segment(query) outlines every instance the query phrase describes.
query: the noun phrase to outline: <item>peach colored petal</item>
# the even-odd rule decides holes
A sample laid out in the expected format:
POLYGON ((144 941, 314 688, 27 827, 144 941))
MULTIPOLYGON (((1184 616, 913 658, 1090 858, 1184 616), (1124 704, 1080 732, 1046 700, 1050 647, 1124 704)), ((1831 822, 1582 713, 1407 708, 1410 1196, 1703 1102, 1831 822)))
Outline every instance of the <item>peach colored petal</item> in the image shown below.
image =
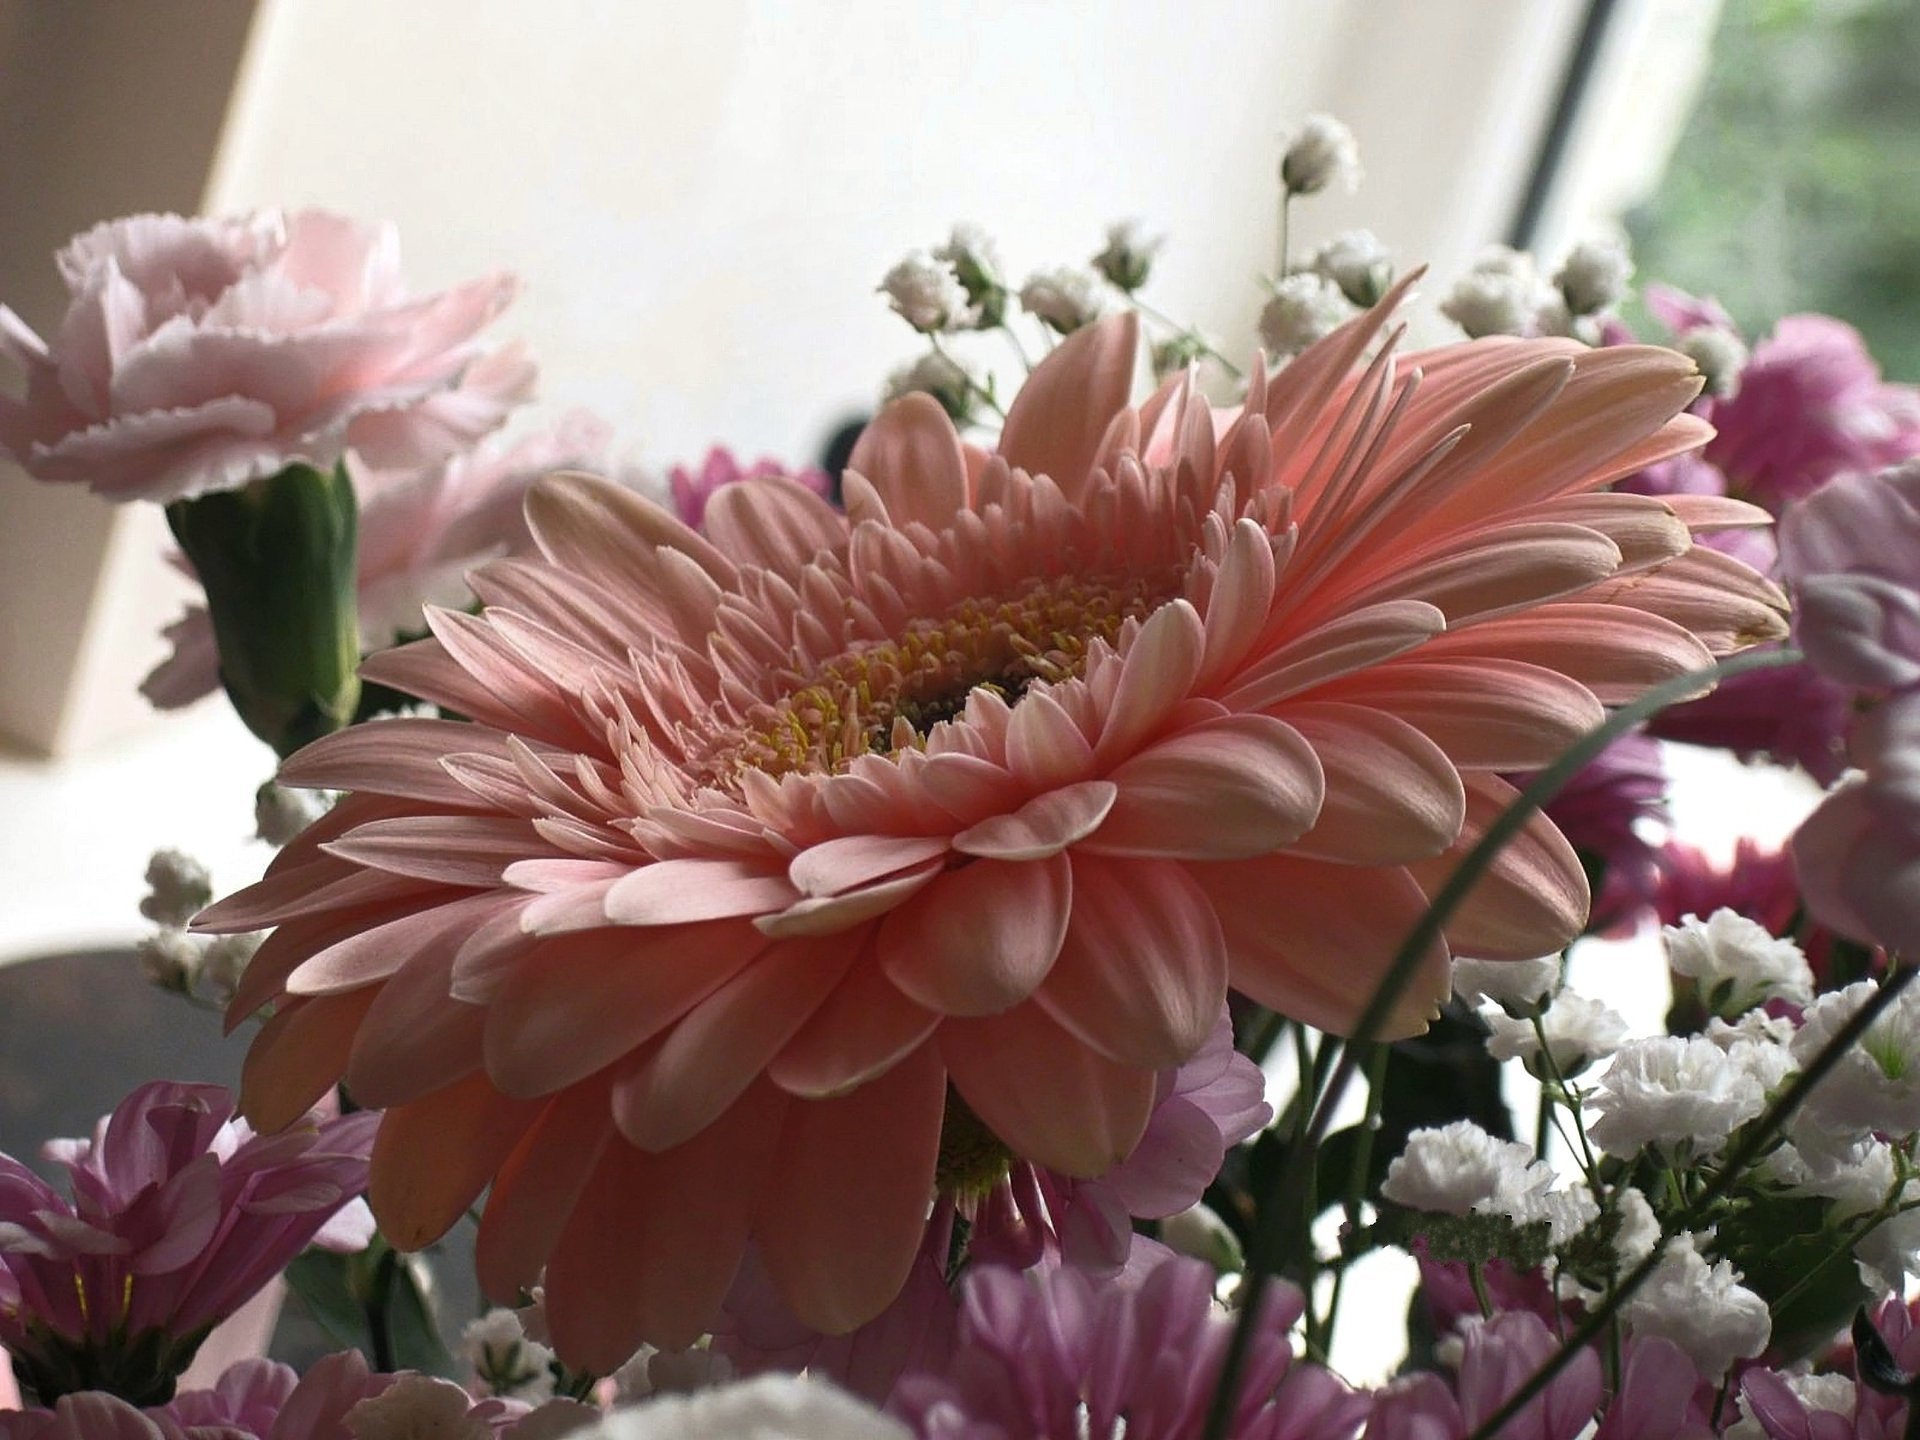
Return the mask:
POLYGON ((422 1099, 386 1111, 373 1151, 369 1197, 383 1235, 401 1250, 417 1250, 443 1236, 474 1202, 541 1111, 538 1105, 504 1099, 481 1076, 475 1075, 422 1099))
POLYGON ((844 548, 848 527, 844 517, 802 484, 776 477, 753 483, 727 485, 714 492, 706 507, 705 531, 734 561, 760 567, 792 579, 821 552, 844 548))
POLYGON ((1084 852, 1175 859, 1236 859, 1272 852, 1299 839, 1318 818, 1324 787, 1320 761, 1304 736, 1282 721, 1254 713, 1207 720, 1151 747, 1110 773, 1118 795, 1103 825, 1081 846, 1084 852))
POLYGON ((377 727, 354 726, 318 740, 282 763, 277 777, 282 784, 303 788, 347 789, 389 795, 457 808, 470 806, 473 796, 443 771, 441 757, 464 750, 506 755, 505 737, 465 722, 413 717, 395 717, 377 727))
POLYGON ((589 576, 652 572, 657 563, 656 552, 665 545, 686 554, 719 583, 731 584, 738 569, 717 547, 657 505, 622 487, 611 486, 589 475, 563 472, 545 477, 530 488, 526 503, 527 522, 543 554, 563 567, 589 576))
POLYGON ((675 925, 775 912, 803 897, 785 877, 745 861, 730 859, 665 860, 638 868, 609 891, 606 904, 608 921, 619 925, 642 926, 675 925))
POLYGON ((1551 668, 1586 686, 1603 705, 1625 704, 1654 686, 1711 664, 1714 656, 1701 641, 1673 622, 1641 610, 1574 601, 1554 603, 1523 615, 1488 621, 1459 633, 1435 637, 1423 652, 1423 658, 1498 656, 1551 668))
POLYGON ((1120 663, 1118 684, 1094 748, 1098 763, 1113 764, 1154 737, 1174 707, 1186 698, 1199 671, 1205 643, 1204 628, 1195 609, 1178 599, 1158 609, 1141 628, 1120 663))
POLYGON ((1427 659, 1425 651, 1342 678, 1316 692, 1317 698, 1372 707, 1406 720, 1435 741, 1457 767, 1499 770, 1525 770, 1544 766, 1605 719, 1605 711, 1587 687, 1541 665, 1495 657, 1427 659))
POLYGON ((651 1335, 666 1349, 685 1349, 707 1331, 738 1268, 761 1183, 789 1101, 770 1086, 762 1086, 685 1144, 664 1154, 650 1154, 616 1138, 608 1144, 576 1204, 544 1272, 547 1310, 554 1348, 571 1366, 591 1373, 610 1374, 651 1335))
POLYGON ((1157 1070, 1177 1067, 1199 1047, 1218 1020, 1226 997, 1228 957, 1219 922, 1207 897, 1181 867, 1152 862, 1076 855, 1073 859, 1074 906, 1059 958, 1034 997, 1040 1007, 1080 1042, 1122 1064, 1157 1070))
POLYGON ((415 952, 383 986, 360 1022, 343 1076, 351 1092, 373 1109, 412 1102, 479 1069, 486 1010, 452 1000, 449 994, 457 937, 445 936, 415 952))
POLYGON ((1006 740, 1009 765, 1015 777, 1031 787, 1069 784, 1088 777, 1094 762, 1093 747, 1059 702, 1041 688, 1028 693, 1010 715, 1006 740))
MULTIPOLYGON (((1583 932, 1591 903, 1586 872, 1573 848, 1544 816, 1535 815, 1520 834, 1504 845, 1446 924, 1448 939, 1458 952, 1479 959, 1530 959, 1557 952, 1583 932)), ((1466 778, 1467 814, 1460 841, 1446 854, 1408 865, 1409 872, 1429 895, 1436 894, 1466 854, 1519 792, 1494 775, 1474 775, 1466 778)))
POLYGON ((766 949, 767 941, 746 923, 724 921, 634 931, 605 929, 548 941, 513 961, 488 999, 484 1037, 485 1064, 490 1077, 505 1093, 518 1096, 542 1095, 570 1086, 637 1049, 729 981, 766 949))
POLYGON ((1075 497, 1085 482, 1110 420, 1124 408, 1130 392, 1139 348, 1138 316, 1129 311, 1088 325, 1067 338, 1033 371, 1010 406, 997 449, 1009 464, 1033 474, 1049 476, 1069 498, 1075 497))
POLYGON ((631 1143, 656 1154, 688 1142, 735 1102, 834 990, 852 964, 852 949, 843 937, 831 936, 820 939, 787 941, 768 951, 680 1019, 663 1040, 612 1087, 612 1106, 616 1124, 631 1143))
POLYGON ((860 834, 837 837, 802 851, 789 865, 788 878, 803 895, 814 897, 832 895, 888 877, 945 854, 950 845, 946 837, 908 837, 860 834))
POLYGON ((966 504, 969 491, 966 462, 958 434, 942 406, 930 395, 915 392, 889 403, 864 429, 848 459, 847 468, 870 484, 889 524, 900 527, 915 521, 939 530, 966 504))
MULTIPOLYGON (((1427 908, 1427 895, 1403 869, 1379 868, 1357 871, 1350 867, 1279 856, 1193 868, 1191 872, 1212 902, 1226 938, 1233 986, 1259 1003, 1335 1034, 1350 1033, 1399 949, 1427 908), (1364 874, 1367 905, 1355 906, 1348 901, 1353 884, 1364 874)), ((1451 967, 1447 946, 1439 940, 1430 945, 1388 1018, 1383 1039, 1421 1033, 1451 991, 1451 967)))
POLYGON ((1045 859, 1086 838, 1103 825, 1116 799, 1116 786, 1109 781, 1085 781, 1041 794, 1012 813, 990 817, 953 836, 952 847, 956 852, 980 858, 1013 862, 1045 859))
POLYGON ((860 889, 833 896, 803 898, 777 914, 755 917, 754 927, 767 937, 779 939, 840 934, 889 912, 936 879, 943 869, 941 860, 931 859, 904 873, 860 889))
POLYGON ((905 996, 885 973, 871 948, 858 960, 845 981, 777 1055, 768 1068, 769 1078, 789 1093, 813 1100, 847 1092, 885 1072, 914 1050, 936 1029, 942 1017, 905 996))
POLYGON ((1042 980, 1056 959, 1071 913, 1071 874, 1068 858, 1058 853, 1046 859, 1023 862, 976 860, 956 868, 890 914, 879 926, 879 964, 901 991, 920 1004, 943 1015, 988 1015, 1003 1011, 1025 999, 1042 980))
POLYGON ((573 1087, 550 1100, 497 1173, 476 1238, 476 1269, 483 1292, 498 1303, 517 1304, 521 1291, 534 1287, 583 1189, 614 1134, 604 1079, 573 1087))
POLYGON ((1319 701, 1290 704, 1282 712, 1288 722, 1313 745, 1325 774, 1325 793, 1318 820, 1292 851, 1305 857, 1371 865, 1392 865, 1437 854, 1453 842, 1464 820, 1465 799, 1460 776, 1442 750, 1421 732, 1396 716, 1358 706, 1319 701))
POLYGON ((1437 608, 1421 601, 1398 600, 1362 607, 1316 628, 1297 639, 1270 650, 1225 683, 1221 700, 1238 709, 1265 709, 1345 675, 1384 662, 1427 643, 1446 629, 1445 615, 1437 608))
POLYGON ((946 1094, 946 1075, 934 1051, 923 1046, 879 1079, 836 1099, 796 1101, 790 1106, 768 1179, 758 1246, 766 1268, 797 1319, 823 1334, 843 1334, 874 1318, 899 1294, 925 1235, 946 1094), (858 1195, 850 1204, 843 1177, 854 1171, 864 1176, 858 1195))
POLYGON ((1157 1079, 1156 1072, 1114 1063, 1081 1044, 1035 1006, 1026 1005, 989 1018, 947 1022, 936 1041, 954 1083, 973 1112, 1020 1156, 1068 1176, 1098 1176, 1127 1156, 1137 1143, 1151 1112, 1157 1079))
POLYGON ((371 988, 343 995, 288 1000, 261 1029, 243 1063, 239 1107, 257 1131, 270 1132, 283 1129, 307 1113, 340 1079, 355 1032, 377 993, 371 988))
POLYGON ((393 920, 356 930, 335 943, 313 953, 283 979, 288 994, 317 995, 349 990, 391 977, 416 951, 443 945, 450 952, 476 924, 519 904, 511 897, 489 892, 430 909, 414 911, 393 920))

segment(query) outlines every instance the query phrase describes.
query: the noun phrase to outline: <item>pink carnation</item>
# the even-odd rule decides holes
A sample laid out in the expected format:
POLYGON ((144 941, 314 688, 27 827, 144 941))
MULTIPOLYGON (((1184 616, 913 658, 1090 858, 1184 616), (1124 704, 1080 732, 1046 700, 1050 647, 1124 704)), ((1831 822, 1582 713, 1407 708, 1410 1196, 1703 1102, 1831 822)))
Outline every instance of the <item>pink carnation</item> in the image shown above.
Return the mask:
POLYGON ((1907 693, 1870 713, 1854 731, 1852 757, 1865 773, 1830 794, 1794 835, 1792 846, 1808 908, 1816 919, 1842 934, 1895 951, 1920 951, 1920 804, 1920 691, 1907 693))
POLYGON ((1850 472, 1871 471, 1920 454, 1920 394, 1911 386, 1886 384, 1857 330, 1828 316, 1805 314, 1782 318, 1771 336, 1759 342, 1740 376, 1739 389, 1731 398, 1713 402, 1708 416, 1717 431, 1704 456, 1727 475, 1732 492, 1776 511, 1850 472))
MULTIPOLYGON (((1024 1274, 999 1267, 977 1269, 965 1281, 956 1354, 943 1370, 909 1376, 897 1388, 889 1407, 927 1440, 1011 1440, 1015 1437, 1125 1434, 1129 1440, 1183 1440, 1201 1433, 1235 1322, 1213 1299, 1214 1271, 1203 1262, 1172 1257, 1157 1266, 1138 1285, 1098 1284, 1073 1267, 1024 1274)), ((1270 1292, 1242 1373, 1238 1404, 1227 1432, 1238 1440, 1335 1440, 1355 1434, 1368 1402, 1323 1369, 1293 1364, 1285 1333, 1302 1312, 1298 1291, 1278 1285, 1270 1292)))
POLYGON ((167 502, 242 486, 300 460, 329 467, 349 445, 373 466, 417 466, 447 457, 494 428, 530 388, 534 367, 515 347, 485 353, 474 339, 513 297, 515 281, 499 274, 420 299, 408 296, 401 282, 396 231, 311 210, 215 220, 144 214, 100 225, 71 241, 55 258, 73 298, 50 343, 0 306, 0 351, 26 373, 24 396, 0 398, 0 450, 42 481, 85 484, 108 499, 167 502))
POLYGON ((716 445, 708 451, 697 473, 687 466, 674 466, 669 473, 669 483, 674 510, 686 524, 697 528, 702 524, 708 502, 716 491, 727 485, 750 479, 784 478, 794 481, 824 500, 833 500, 833 482, 825 472, 816 468, 795 469, 775 459, 763 457, 744 469, 730 450, 716 445))
POLYGON ((1781 523, 1781 571, 1795 593, 1794 635, 1811 663, 1839 684, 1873 692, 1920 686, 1920 464, 1909 464, 1878 474, 1845 477, 1791 508, 1781 523))
MULTIPOLYGON (((10 1351, 25 1387, 43 1400, 98 1387, 136 1399, 165 1399, 208 1331, 252 1297, 364 1191, 376 1116, 363 1114, 323 1120, 309 1118, 273 1136, 258 1136, 233 1116, 233 1098, 220 1087, 155 1081, 129 1094, 89 1139, 52 1142, 46 1153, 66 1166, 74 1197, 69 1204, 16 1159, 0 1154, 0 1344, 10 1351)), ((358 1242, 371 1238, 370 1216, 355 1206, 358 1242)))
MULTIPOLYGON (((465 574, 482 562, 527 550, 531 544, 521 506, 526 490, 537 477, 558 469, 605 470, 610 428, 587 412, 572 412, 555 427, 504 445, 484 447, 418 470, 373 470, 349 456, 348 469, 360 504, 357 584, 361 648, 368 653, 425 632, 424 608, 429 604, 463 608, 472 602, 465 574)), ((205 606, 195 604, 163 632, 174 650, 142 683, 142 692, 159 709, 177 709, 219 689, 219 660, 211 621, 205 606)))

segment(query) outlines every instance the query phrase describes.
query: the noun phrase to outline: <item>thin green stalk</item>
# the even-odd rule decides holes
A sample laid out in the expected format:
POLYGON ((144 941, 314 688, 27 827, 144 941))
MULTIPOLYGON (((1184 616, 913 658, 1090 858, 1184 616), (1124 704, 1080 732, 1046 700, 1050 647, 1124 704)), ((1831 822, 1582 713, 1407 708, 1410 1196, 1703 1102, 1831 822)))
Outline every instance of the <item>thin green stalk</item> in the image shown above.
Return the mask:
POLYGON ((979 397, 994 414, 1004 422, 1007 413, 990 390, 977 383, 963 365, 948 352, 937 335, 929 334, 928 338, 933 351, 949 363, 961 377, 967 389, 979 397))
POLYGON ((1196 330, 1179 322, 1135 295, 1129 294, 1128 301, 1135 310, 1181 335, 1188 336, 1198 342, 1201 352, 1218 364, 1235 379, 1244 379, 1244 373, 1238 365, 1213 346, 1196 330))
MULTIPOLYGON (((1342 1047, 1305 1136, 1309 1147, 1284 1174, 1275 1205, 1265 1213, 1249 1247, 1244 1303, 1229 1345, 1203 1433, 1203 1440, 1227 1440, 1227 1435, 1277 1244, 1292 1228, 1312 1166, 1305 1160, 1323 1136, 1354 1071, 1354 1049, 1375 1042, 1401 993, 1450 918, 1498 854, 1568 780, 1622 734, 1672 704, 1691 698, 1704 686, 1741 673, 1798 663, 1798 651, 1783 649, 1742 654, 1652 688, 1637 701, 1622 707, 1539 774, 1489 827, 1442 886, 1393 959, 1355 1026, 1351 1044, 1342 1047)), ((1336 1047, 1333 1037, 1327 1037, 1322 1054, 1336 1047)))
POLYGON ((1841 1027, 1746 1133, 1715 1176, 1682 1212, 1670 1216, 1652 1250, 1584 1320, 1556 1352, 1467 1439, 1488 1440, 1544 1389, 1605 1326, 1660 1265, 1668 1242, 1676 1235, 1693 1228, 1697 1217, 1728 1191, 1744 1171, 1774 1139, 1781 1128, 1814 1089, 1920 972, 1905 966, 1892 971, 1876 993, 1841 1027))

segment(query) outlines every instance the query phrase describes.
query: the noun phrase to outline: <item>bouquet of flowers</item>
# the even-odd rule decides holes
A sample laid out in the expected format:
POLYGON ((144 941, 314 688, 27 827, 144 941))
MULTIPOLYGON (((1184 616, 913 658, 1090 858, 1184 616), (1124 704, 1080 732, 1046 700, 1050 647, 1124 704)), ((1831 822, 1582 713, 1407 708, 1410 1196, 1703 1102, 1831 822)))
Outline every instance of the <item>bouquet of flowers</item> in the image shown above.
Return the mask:
POLYGON ((506 449, 486 439, 532 391, 527 356, 481 337, 513 292, 506 277, 410 297, 391 232, 317 212, 217 221, 138 216, 81 235, 58 258, 73 304, 50 342, 0 309, 0 344, 25 380, 0 406, 0 448, 36 478, 163 506, 204 602, 167 631, 175 651, 145 688, 168 706, 220 689, 282 763, 255 803, 276 857, 258 882, 218 900, 192 858, 163 850, 150 869, 148 976, 253 1030, 240 1093, 159 1079, 128 1096, 88 1139, 49 1142, 68 1187, 0 1156, 0 1336, 21 1395, 4 1440, 766 1436, 965 1440, 1439 1440, 1890 1435, 1920 1426, 1920 1315, 1902 1296, 1920 1261, 1920 1002, 1906 958, 1920 936, 1920 395, 1886 382, 1847 326, 1801 315, 1750 348, 1712 301, 1648 289, 1665 344, 1640 344, 1618 316, 1632 267, 1618 244, 1583 243, 1554 268, 1498 250, 1445 292, 1439 309, 1469 338, 1409 354, 1401 329, 1418 278, 1357 232, 1296 263, 1284 240, 1291 207, 1355 172, 1352 136, 1316 116, 1286 146, 1260 354, 1236 357, 1144 300, 1159 242, 1122 223, 1086 269, 1041 270, 1017 290, 973 226, 888 271, 880 289, 925 346, 834 476, 714 454, 660 486, 609 461, 609 426, 582 415, 506 449), (1802 767, 1832 789, 1783 852, 1743 844, 1728 867, 1666 833, 1666 740, 1802 767), (276 1276, 347 1348, 296 1368, 247 1356, 205 1386, 180 1381, 211 1335, 276 1276), (1658 922, 1673 985, 1665 1033, 1646 1035, 1566 983, 1570 947, 1658 922), (472 1216, 483 1315, 443 1316, 410 1259, 472 1216), (1383 1249, 1418 1262, 1411 1314, 1352 1316, 1348 1274, 1383 1249), (1332 1364, 1336 1329, 1379 1335, 1385 1383, 1354 1383, 1332 1364), (1523 1142, 1501 1081, 1519 1070, 1538 1083, 1523 1142))

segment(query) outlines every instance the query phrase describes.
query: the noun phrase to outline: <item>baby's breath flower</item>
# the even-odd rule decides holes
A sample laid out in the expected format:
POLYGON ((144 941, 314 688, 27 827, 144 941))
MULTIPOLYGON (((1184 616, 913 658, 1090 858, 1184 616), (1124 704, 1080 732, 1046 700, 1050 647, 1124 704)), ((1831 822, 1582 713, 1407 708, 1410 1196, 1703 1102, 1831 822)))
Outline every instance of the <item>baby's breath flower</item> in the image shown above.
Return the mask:
POLYGON ((331 797, 322 792, 289 788, 269 779, 258 788, 255 799, 255 821, 258 838, 270 845, 282 847, 324 814, 330 806, 331 797))
MULTIPOLYGON (((1870 1131, 1903 1136, 1920 1131, 1920 996, 1908 988, 1886 1010, 1815 1087, 1794 1117, 1791 1137, 1811 1166, 1850 1162, 1870 1131)), ((1805 1011, 1790 1048, 1793 1059, 1804 1068, 1879 987, 1865 980, 1817 998, 1805 1011)))
POLYGON ((1149 237, 1138 220, 1126 219, 1113 224, 1108 228, 1106 247, 1090 259, 1093 267, 1112 284, 1130 295, 1141 288, 1149 277, 1154 257, 1164 244, 1164 237, 1149 237))
POLYGON ((1382 1197, 1409 1209, 1448 1215, 1486 1214, 1503 1216, 1517 1225, 1547 1223, 1550 1243, 1560 1246, 1586 1226, 1597 1213, 1597 1207, 1586 1191, 1555 1191, 1556 1173, 1521 1143, 1499 1140, 1471 1121, 1464 1120, 1413 1132, 1402 1154, 1392 1161, 1381 1187, 1382 1197))
POLYGON ((1313 271, 1302 271, 1282 277, 1274 286, 1274 293, 1260 315, 1258 327, 1263 346, 1274 356, 1288 356, 1306 348, 1338 327, 1354 314, 1352 305, 1333 282, 1313 271))
POLYGON ((552 1350, 528 1338, 520 1318, 512 1309, 496 1308, 466 1326, 459 1351, 473 1372, 475 1393, 522 1400, 536 1405, 552 1397, 554 1381, 552 1350))
POLYGON ((1357 187, 1361 174, 1357 142, 1350 129, 1334 117, 1324 114, 1309 115, 1288 141, 1280 167, 1280 181, 1288 193, 1296 195, 1312 195, 1337 183, 1350 193, 1357 187))
POLYGON ((1308 268, 1332 282, 1351 303, 1362 308, 1376 304, 1392 282, 1393 272, 1390 254, 1370 231, 1360 229, 1345 232, 1321 247, 1308 261, 1308 268))
POLYGON ((1747 346, 1732 330, 1717 326, 1702 326, 1688 331, 1674 341, 1674 348, 1691 359, 1701 372, 1706 393, 1721 399, 1730 399, 1738 392, 1741 375, 1749 358, 1747 346))
POLYGON ((1541 307, 1554 296, 1540 281, 1530 255, 1502 246, 1493 246, 1482 252, 1471 270, 1457 281, 1439 306, 1440 312, 1460 326, 1471 339, 1498 334, 1522 335, 1535 332, 1541 307))
POLYGON ((975 313, 973 323, 976 328, 989 329, 999 326, 1004 318, 1008 295, 1003 269, 995 244, 982 227, 968 222, 956 222, 946 244, 932 250, 933 258, 950 265, 975 313))
POLYGON ((1596 237, 1579 242, 1572 248, 1555 277, 1555 283, 1569 310, 1574 316, 1587 316, 1600 313, 1616 305, 1625 295, 1634 267, 1626 245, 1616 238, 1596 237))
POLYGON ((891 269, 883 279, 879 290, 888 296, 891 307, 916 330, 928 334, 967 328, 978 318, 967 293, 951 265, 940 263, 924 252, 913 251, 891 269))
POLYGON ((1497 1060, 1519 1059, 1530 1073, 1543 1080, 1553 1073, 1570 1079, 1595 1062, 1612 1054, 1629 1032, 1626 1020, 1611 1008, 1595 1000, 1563 990, 1537 1021, 1513 1017, 1496 1008, 1482 1014, 1491 1032, 1487 1049, 1497 1060), (1540 1062, 1540 1035, 1544 1033, 1551 1070, 1540 1062))
POLYGON ((140 942, 135 949, 141 971, 150 983, 161 989, 182 994, 190 994, 201 972, 203 957, 203 943, 177 927, 167 926, 140 942))
POLYGON ((145 873, 150 892, 140 903, 139 910, 144 917, 163 927, 184 928, 194 915, 210 903, 212 896, 211 876, 204 864, 181 851, 163 848, 152 855, 145 873))
POLYGON ((1192 331, 1185 331, 1154 344, 1151 354, 1152 369, 1157 380, 1186 369, 1190 365, 1210 354, 1213 349, 1203 337, 1192 331))
POLYGON ((1740 1284, 1741 1275, 1724 1259, 1709 1263, 1698 1251, 1695 1236, 1682 1234, 1670 1242, 1657 1268, 1621 1309, 1621 1317, 1635 1336, 1666 1338, 1688 1354, 1704 1379, 1719 1381, 1735 1360, 1757 1357, 1764 1349, 1772 1331, 1768 1306, 1760 1296, 1740 1284))
POLYGON ((889 402, 909 393, 920 392, 931 396, 939 403, 956 425, 968 424, 974 416, 979 388, 977 379, 958 361, 941 351, 929 351, 910 364, 892 372, 886 380, 883 399, 889 402))
POLYGON ((199 983, 210 998, 224 1004, 231 999, 248 964, 266 937, 265 931, 218 935, 207 940, 202 951, 199 983))
POLYGON ((1662 928, 1672 971, 1696 981, 1704 1006, 1723 1018, 1734 1019, 1774 998, 1803 1005, 1813 997, 1813 974, 1799 946, 1790 939, 1777 938, 1756 922, 1724 906, 1705 920, 1693 915, 1685 916, 1679 925, 1662 928))
POLYGON ((1098 283, 1089 272, 1071 267, 1054 267, 1033 274, 1018 293, 1022 307, 1060 335, 1070 334, 1100 316, 1103 306, 1098 283))
POLYGON ((1525 961, 1490 961, 1459 959, 1454 962, 1454 987, 1461 997, 1471 1003, 1482 999, 1494 1002, 1510 1010, 1534 1008, 1551 998, 1561 984, 1561 962, 1556 955, 1525 961))

